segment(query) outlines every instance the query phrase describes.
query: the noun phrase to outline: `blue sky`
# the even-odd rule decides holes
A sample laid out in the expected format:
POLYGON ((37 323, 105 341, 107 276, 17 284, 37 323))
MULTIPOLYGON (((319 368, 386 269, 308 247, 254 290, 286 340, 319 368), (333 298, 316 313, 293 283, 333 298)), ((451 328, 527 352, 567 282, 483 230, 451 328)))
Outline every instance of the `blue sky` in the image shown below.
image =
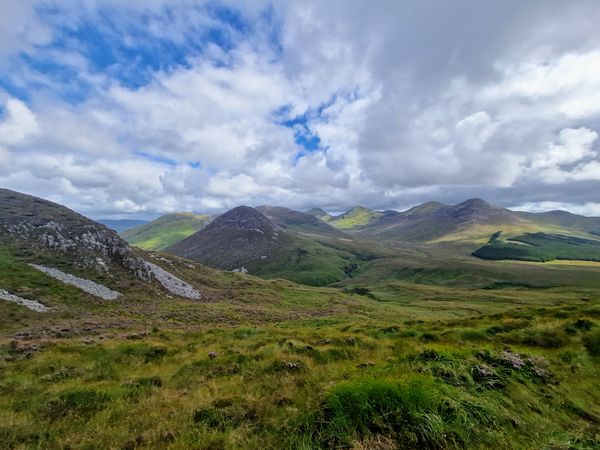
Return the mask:
POLYGON ((153 0, 147 2, 62 0, 4 1, 0 6, 0 186, 50 198, 94 217, 151 217, 175 210, 216 211, 242 204, 280 204, 304 210, 314 206, 339 212, 357 203, 380 209, 403 209, 431 199, 454 203, 477 196, 504 206, 533 210, 564 208, 580 213, 600 215, 600 162, 598 138, 600 127, 600 6, 597 2, 519 1, 478 2, 474 0, 409 2, 311 1, 306 2, 153 0))

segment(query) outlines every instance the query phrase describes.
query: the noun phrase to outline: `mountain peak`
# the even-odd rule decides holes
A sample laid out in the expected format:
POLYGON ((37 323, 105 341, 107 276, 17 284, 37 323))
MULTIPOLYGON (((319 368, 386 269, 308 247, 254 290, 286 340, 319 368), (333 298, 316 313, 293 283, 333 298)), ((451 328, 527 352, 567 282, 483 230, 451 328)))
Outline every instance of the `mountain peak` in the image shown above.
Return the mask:
POLYGON ((253 231, 259 230, 263 232, 268 231, 271 233, 275 232, 276 227, 265 215, 255 208, 243 205, 234 208, 219 216, 209 225, 205 228, 216 228, 224 226, 234 226, 238 228, 253 231))
POLYGON ((246 206, 238 206, 218 217, 199 231, 185 239, 168 248, 168 252, 218 268, 230 270, 245 268, 252 271, 256 264, 267 259, 289 239, 286 231, 280 229, 257 209, 246 206))
POLYGON ((463 207, 475 209, 482 208, 493 208, 494 206, 484 200, 480 198, 472 198, 467 200, 466 200, 455 206, 459 207, 463 207))
POLYGON ((322 209, 320 208, 312 208, 308 210, 304 213, 311 215, 316 216, 316 217, 328 215, 329 214, 322 209))

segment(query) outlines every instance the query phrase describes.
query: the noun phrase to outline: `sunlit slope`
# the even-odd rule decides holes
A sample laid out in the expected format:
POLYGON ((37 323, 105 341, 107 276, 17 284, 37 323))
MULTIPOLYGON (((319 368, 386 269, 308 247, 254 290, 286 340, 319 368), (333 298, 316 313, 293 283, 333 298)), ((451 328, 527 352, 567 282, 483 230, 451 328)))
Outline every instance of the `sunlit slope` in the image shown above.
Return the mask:
POLYGON ((150 250, 162 250, 180 241, 193 234, 210 222, 211 218, 209 215, 198 215, 191 213, 173 213, 168 214, 148 223, 123 232, 121 236, 131 244, 143 249, 150 250))

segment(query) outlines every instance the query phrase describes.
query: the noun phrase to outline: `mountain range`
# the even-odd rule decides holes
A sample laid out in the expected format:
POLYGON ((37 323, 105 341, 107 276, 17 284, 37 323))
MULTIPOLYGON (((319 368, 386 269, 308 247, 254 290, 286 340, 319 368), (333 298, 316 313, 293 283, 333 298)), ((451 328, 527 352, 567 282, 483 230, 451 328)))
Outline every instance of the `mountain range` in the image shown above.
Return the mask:
POLYGON ((455 205, 450 205, 431 201, 401 212, 392 210, 376 211, 357 205, 341 215, 331 215, 316 207, 304 213, 280 206, 238 207, 218 217, 208 227, 204 216, 183 216, 201 218, 180 234, 170 233, 182 222, 179 215, 168 215, 122 234, 133 245, 139 245, 139 236, 143 236, 142 248, 162 250, 220 269, 242 270, 265 277, 282 277, 304 283, 321 285, 344 280, 368 261, 408 255, 412 252, 428 252, 434 261, 451 252, 460 257, 470 256, 488 259, 518 259, 536 261, 559 259, 599 260, 596 244, 600 235, 600 218, 579 216, 563 211, 536 213, 514 211, 474 198, 455 205), (535 244, 530 240, 527 236, 535 236, 535 244))
MULTIPOLYGON (((0 188, 0 392, 0 408, 16 422, 0 427, 0 440, 12 448, 80 448, 138 448, 195 447, 204 441, 212 448, 264 447, 281 448, 282 434, 291 437, 285 448, 327 448, 353 445, 351 441, 332 441, 339 423, 373 409, 367 426, 377 433, 393 433, 398 422, 406 433, 416 433, 443 426, 422 444, 413 440, 401 441, 409 448, 490 448, 499 436, 512 439, 506 448, 547 448, 547 434, 528 431, 541 422, 557 436, 573 428, 560 444, 586 438, 578 448, 597 448, 597 434, 594 428, 599 418, 597 381, 600 278, 598 220, 561 212, 534 214, 506 210, 476 199, 450 206, 431 202, 406 211, 371 212, 360 208, 324 221, 313 215, 281 207, 237 207, 209 221, 186 214, 171 214, 128 235, 163 244, 175 235, 182 238, 162 251, 136 248, 111 229, 61 205, 0 188), (401 411, 389 421, 389 411, 401 411), (492 426, 485 440, 478 438, 492 426)), ((360 442, 360 448, 401 448, 382 437, 360 442)))

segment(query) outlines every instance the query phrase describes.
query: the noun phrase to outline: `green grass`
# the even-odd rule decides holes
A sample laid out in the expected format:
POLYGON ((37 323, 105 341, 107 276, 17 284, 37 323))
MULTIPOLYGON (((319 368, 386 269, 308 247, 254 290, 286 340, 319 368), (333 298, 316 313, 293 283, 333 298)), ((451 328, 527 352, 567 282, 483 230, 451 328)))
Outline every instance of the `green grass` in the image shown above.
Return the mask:
POLYGON ((382 215, 382 213, 368 209, 363 207, 357 206, 345 213, 330 220, 329 223, 334 226, 341 229, 349 229, 361 227, 367 225, 382 215))
MULTIPOLYGON (((0 448, 202 448, 247 449, 404 448, 525 448, 586 449, 600 446, 600 391, 598 384, 600 329, 600 293, 596 267, 486 261, 473 258, 446 260, 444 270, 486 274, 483 279, 462 277, 455 283, 444 283, 447 272, 435 272, 436 264, 425 265, 414 253, 410 258, 384 258, 363 263, 355 278, 345 280, 339 288, 313 288, 282 280, 263 280, 245 275, 215 271, 171 257, 169 270, 197 285, 206 296, 199 302, 163 296, 155 287, 147 288, 118 272, 106 280, 125 294, 116 302, 99 302, 53 281, 25 265, 31 257, 3 246, 0 250, 0 288, 48 303, 54 310, 39 315, 16 305, 0 302, 0 448), (398 275, 409 262, 424 269, 419 280, 410 281, 398 275), (545 278, 572 283, 536 289, 515 281, 522 278, 533 286, 545 278), (500 288, 489 288, 489 278, 513 280, 500 288)), ((100 274, 86 274, 99 281, 100 274)))
POLYGON ((559 448, 593 448, 599 444, 600 394, 596 381, 599 360, 589 352, 589 337, 599 322, 597 300, 543 308, 504 308, 504 313, 441 321, 424 316, 418 321, 386 320, 372 311, 359 321, 354 315, 338 316, 336 320, 308 319, 247 327, 212 326, 192 331, 157 329, 133 342, 119 332, 92 335, 92 342, 82 343, 79 337, 48 340, 28 358, 21 358, 18 347, 5 340, 1 348, 10 357, 0 362, 0 441, 8 448, 192 448, 378 448, 559 448), (558 348, 522 339, 550 326, 559 331, 583 318, 591 323, 591 328, 568 335, 558 348), (419 336, 428 333, 437 335, 436 341, 423 342, 419 336))
POLYGON ((505 241, 498 239, 499 234, 493 236, 486 245, 476 250, 473 254, 479 258, 497 260, 507 259, 543 262, 557 260, 579 260, 600 261, 600 241, 568 236, 547 234, 541 233, 529 233, 509 239, 505 241))
POLYGON ((127 230, 121 234, 123 238, 133 245, 146 250, 163 250, 172 245, 190 236, 199 230, 209 222, 209 215, 198 215, 190 213, 173 213, 161 217, 149 223, 127 230))

